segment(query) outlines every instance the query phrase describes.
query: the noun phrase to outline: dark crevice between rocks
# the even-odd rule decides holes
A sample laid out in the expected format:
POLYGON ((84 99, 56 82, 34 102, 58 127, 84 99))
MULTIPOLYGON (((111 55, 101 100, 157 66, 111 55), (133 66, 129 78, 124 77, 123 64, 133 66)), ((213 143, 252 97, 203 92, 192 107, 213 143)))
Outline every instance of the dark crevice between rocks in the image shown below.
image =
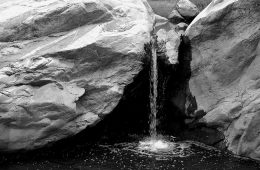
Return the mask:
POLYGON ((223 143, 224 139, 224 135, 215 128, 209 127, 204 123, 200 123, 200 119, 207 113, 202 110, 198 110, 196 99, 192 94, 189 87, 189 82, 192 75, 191 72, 192 50, 191 46, 190 41, 187 36, 181 36, 181 43, 179 47, 179 63, 176 67, 175 72, 171 75, 167 84, 167 99, 165 102, 166 107, 164 107, 165 111, 167 115, 166 120, 164 124, 165 128, 170 129, 170 131, 175 132, 175 136, 179 137, 182 140, 191 140, 198 141, 204 143, 208 145, 224 148, 224 144, 223 143))
MULTIPOLYGON (((59 84, 55 82, 57 81, 51 80, 38 80, 40 81, 35 81, 27 83, 19 83, 12 86, 19 86, 28 85, 34 87, 41 87, 48 84, 53 83, 59 84)), ((59 86, 61 86, 60 84, 59 86)))
MULTIPOLYGON (((163 105, 160 110, 158 114, 158 118, 160 122, 159 127, 159 131, 163 134, 165 134, 177 136, 185 129, 185 125, 184 121, 187 116, 185 113, 186 107, 185 109, 186 98, 188 97, 187 93, 188 87, 188 82, 191 75, 191 71, 190 67, 191 57, 189 53, 190 47, 185 44, 187 44, 185 36, 181 36, 181 42, 179 48, 179 52, 178 57, 179 63, 176 65, 166 65, 161 61, 158 62, 159 66, 159 86, 162 87, 164 82, 164 87, 159 89, 159 94, 165 94, 159 96, 160 105, 163 105), (161 92, 164 88, 164 93, 161 92)), ((164 58, 160 56, 165 54, 159 54, 159 58, 164 58)))

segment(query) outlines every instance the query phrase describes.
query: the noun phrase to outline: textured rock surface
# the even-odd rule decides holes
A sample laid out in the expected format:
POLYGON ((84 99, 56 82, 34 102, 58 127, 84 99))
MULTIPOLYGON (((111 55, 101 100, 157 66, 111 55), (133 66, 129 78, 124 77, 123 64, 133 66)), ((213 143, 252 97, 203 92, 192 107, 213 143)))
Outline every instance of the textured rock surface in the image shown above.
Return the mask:
POLYGON ((210 4, 212 0, 190 0, 190 2, 191 2, 197 6, 200 11, 201 11, 205 8, 208 7, 206 6, 210 4))
POLYGON ((187 19, 191 19, 195 17, 199 14, 199 10, 193 3, 188 0, 179 0, 177 4, 176 3, 176 8, 179 13, 185 18, 187 19))
POLYGON ((180 43, 180 37, 174 30, 160 29, 157 33, 157 38, 159 49, 158 53, 159 52, 165 54, 166 58, 168 62, 168 64, 177 64, 178 62, 178 50, 180 43))
POLYGON ((216 127, 224 133, 227 148, 234 153, 260 160, 260 79, 260 22, 260 0, 214 0, 211 4, 196 17, 186 31, 187 36, 190 38, 192 47, 192 64, 191 62, 192 76, 190 82, 190 89, 192 93, 196 98, 198 107, 197 110, 203 110, 208 113, 199 121, 206 123, 209 126, 216 127))
POLYGON ((167 58, 163 59, 166 60, 166 65, 169 64, 173 64, 173 65, 178 63, 178 50, 180 43, 180 36, 175 30, 175 28, 176 26, 172 24, 169 20, 163 17, 156 15, 155 20, 156 24, 155 25, 155 32, 157 37, 158 53, 163 53, 163 56, 167 58))
POLYGON ((177 24, 181 22, 184 22, 185 20, 179 13, 178 11, 174 9, 170 14, 168 17, 169 21, 174 24, 177 24))
POLYGON ((159 15, 163 17, 167 18, 171 12, 175 7, 176 3, 176 0, 147 0, 150 5, 152 8, 155 14, 159 15))
POLYGON ((13 0, 11 1, 0 1, 0 131, 0 148, 5 150, 26 149, 32 149, 77 133, 88 126, 98 122, 102 116, 108 114, 115 108, 123 94, 124 89, 142 69, 142 63, 144 56, 144 44, 149 42, 154 19, 151 10, 146 1, 134 0, 75 0, 71 1, 45 0, 38 1, 32 0, 13 0))

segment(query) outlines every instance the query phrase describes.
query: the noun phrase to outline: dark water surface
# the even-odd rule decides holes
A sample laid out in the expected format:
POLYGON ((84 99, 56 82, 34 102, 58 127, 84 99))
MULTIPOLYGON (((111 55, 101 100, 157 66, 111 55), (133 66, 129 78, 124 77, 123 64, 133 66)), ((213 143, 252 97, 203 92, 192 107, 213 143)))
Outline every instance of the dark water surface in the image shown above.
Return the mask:
POLYGON ((69 169, 78 170, 118 170, 122 169, 131 170, 196 170, 254 170, 260 170, 260 163, 249 159, 240 158, 197 142, 189 141, 185 141, 173 142, 173 139, 167 139, 168 143, 170 147, 166 150, 153 152, 140 147, 139 141, 127 143, 101 144, 93 144, 86 146, 74 146, 75 149, 64 152, 62 156, 58 156, 52 157, 53 153, 45 152, 37 152, 29 156, 22 155, 24 154, 18 155, 13 159, 2 156, 0 160, 0 169, 9 170, 46 170, 50 169, 57 170, 65 170, 69 169))

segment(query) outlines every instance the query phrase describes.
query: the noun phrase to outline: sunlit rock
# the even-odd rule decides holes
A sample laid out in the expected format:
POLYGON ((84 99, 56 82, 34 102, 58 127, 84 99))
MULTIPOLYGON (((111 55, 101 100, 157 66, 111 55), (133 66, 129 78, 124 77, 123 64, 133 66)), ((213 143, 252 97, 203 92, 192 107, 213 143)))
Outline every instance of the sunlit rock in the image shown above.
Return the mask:
POLYGON ((159 15, 163 17, 167 18, 173 9, 174 7, 175 9, 176 1, 177 0, 147 0, 148 2, 155 14, 159 15))
POLYGON ((178 62, 178 50, 180 43, 180 38, 179 34, 178 34, 173 30, 160 29, 157 33, 157 39, 159 48, 159 52, 163 53, 165 55, 167 60, 169 64, 177 64, 178 62))
POLYGON ((241 0, 214 0, 211 4, 198 15, 191 24, 186 31, 186 35, 190 38, 192 47, 192 64, 191 62, 192 76, 189 85, 192 93, 195 97, 197 104, 197 110, 203 110, 208 113, 199 121, 206 123, 208 126, 217 127, 225 136, 225 140, 227 148, 234 153, 260 160, 260 123, 259 125, 260 117, 259 111, 260 99, 260 78, 259 80, 260 71, 259 67, 260 61, 260 47, 259 43, 260 37, 260 0, 251 0, 247 1, 241 0))
POLYGON ((176 8, 177 10, 181 15, 182 16, 187 19, 191 19, 197 16, 199 13, 200 12, 196 5, 195 5, 191 2, 188 0, 179 0, 177 4, 176 3, 176 8))
POLYGON ((180 43, 180 36, 175 30, 176 26, 172 24, 169 20, 163 17, 156 15, 155 20, 156 24, 155 25, 155 33, 157 37, 157 46, 158 44, 157 52, 163 54, 164 58, 163 59, 165 60, 166 64, 173 64, 173 65, 178 63, 178 50, 180 43))
POLYGON ((109 114, 117 105, 123 94, 124 89, 143 68, 144 50, 144 44, 150 41, 150 37, 153 26, 154 18, 152 11, 146 1, 134 0, 77 0, 69 1, 47 0, 38 1, 32 0, 14 0, 10 1, 0 2, 0 103, 0 146, 1 150, 33 149, 72 135, 76 134, 88 126, 98 122, 103 115, 109 114))

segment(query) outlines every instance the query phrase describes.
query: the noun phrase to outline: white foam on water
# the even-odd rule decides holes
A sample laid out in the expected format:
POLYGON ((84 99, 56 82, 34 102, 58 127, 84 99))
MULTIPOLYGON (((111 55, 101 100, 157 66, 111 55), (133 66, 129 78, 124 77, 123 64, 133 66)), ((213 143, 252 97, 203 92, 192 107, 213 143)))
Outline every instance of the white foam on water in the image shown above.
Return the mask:
POLYGON ((153 152, 157 152, 161 150, 165 150, 169 149, 169 145, 170 147, 169 143, 165 142, 167 141, 153 139, 151 140, 143 141, 139 142, 139 144, 138 149, 143 150, 147 150, 153 152))
POLYGON ((102 147, 106 147, 110 149, 111 150, 115 151, 115 149, 119 152, 124 151, 122 150, 129 151, 130 151, 142 157, 154 157, 158 160, 165 160, 170 159, 174 157, 186 157, 190 156, 194 154, 191 147, 193 143, 185 142, 186 141, 178 142, 174 142, 173 140, 160 137, 156 137, 158 138, 147 138, 143 140, 138 142, 126 143, 120 143, 113 145, 102 146, 102 147))
POLYGON ((161 138, 149 138, 142 141, 140 141, 137 147, 137 150, 142 154, 147 154, 151 156, 155 156, 160 158, 175 157, 185 157, 189 156, 193 153, 190 148, 191 146, 191 144, 183 142, 176 142, 168 140, 161 138))

